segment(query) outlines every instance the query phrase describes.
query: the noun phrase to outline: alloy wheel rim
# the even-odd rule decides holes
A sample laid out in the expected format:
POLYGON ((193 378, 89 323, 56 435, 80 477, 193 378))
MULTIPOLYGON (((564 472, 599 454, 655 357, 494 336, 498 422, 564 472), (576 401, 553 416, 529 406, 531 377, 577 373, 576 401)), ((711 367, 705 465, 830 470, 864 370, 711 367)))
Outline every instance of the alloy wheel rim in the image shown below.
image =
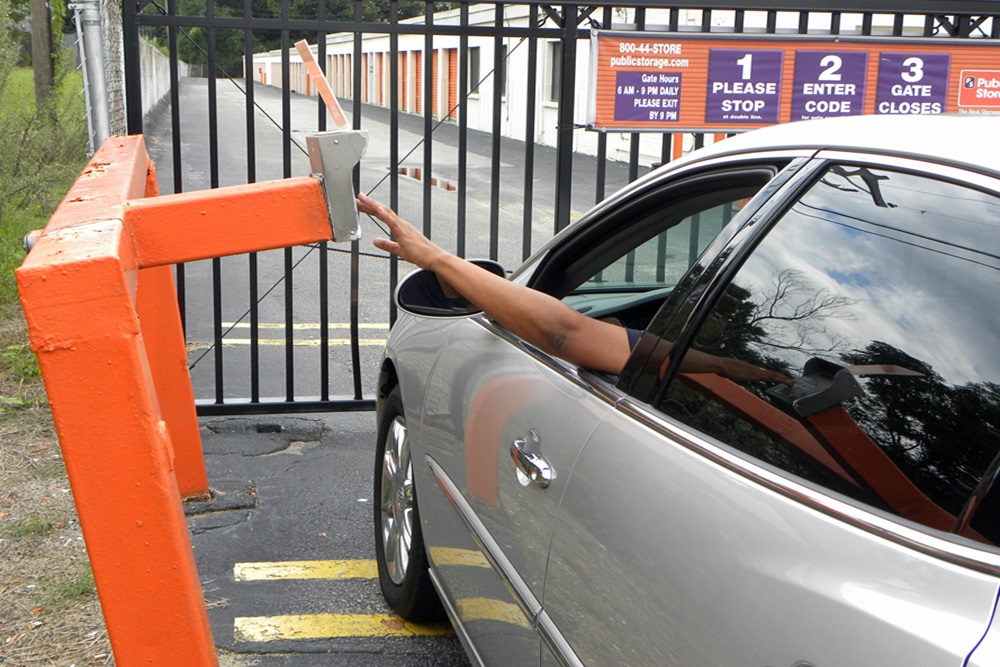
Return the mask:
POLYGON ((397 416, 389 426, 382 464, 380 492, 381 526, 382 544, 385 563, 390 578, 396 585, 401 585, 406 575, 409 564, 412 544, 414 500, 412 466, 405 423, 401 416, 397 416))

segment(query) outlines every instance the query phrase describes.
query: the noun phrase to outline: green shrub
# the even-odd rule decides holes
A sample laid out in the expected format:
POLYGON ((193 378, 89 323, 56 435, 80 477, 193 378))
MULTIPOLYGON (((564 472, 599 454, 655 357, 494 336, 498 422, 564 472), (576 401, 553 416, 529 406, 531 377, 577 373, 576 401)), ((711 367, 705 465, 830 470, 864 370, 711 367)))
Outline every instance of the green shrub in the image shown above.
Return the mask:
MULTIPOLYGON (((10 0, 0 0, 0 287, 0 315, 17 299, 14 271, 24 259, 22 239, 30 230, 42 228, 85 164, 87 147, 87 132, 85 110, 81 93, 82 79, 75 70, 57 72, 55 90, 43 108, 35 108, 32 70, 17 66, 19 51, 10 19, 10 0)), ((68 62, 69 58, 59 58, 56 62, 68 62)))

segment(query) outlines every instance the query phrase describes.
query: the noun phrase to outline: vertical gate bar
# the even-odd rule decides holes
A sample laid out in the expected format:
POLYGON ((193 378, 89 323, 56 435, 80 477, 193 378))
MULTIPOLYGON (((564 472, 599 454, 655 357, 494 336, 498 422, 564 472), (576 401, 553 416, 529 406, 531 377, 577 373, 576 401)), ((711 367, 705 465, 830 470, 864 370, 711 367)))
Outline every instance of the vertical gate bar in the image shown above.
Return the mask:
POLYGON ((745 15, 745 10, 740 9, 735 11, 734 18, 734 32, 738 34, 744 32, 745 15))
POLYGON ((872 34, 873 16, 871 12, 864 12, 862 19, 862 34, 866 36, 870 36, 872 34))
MULTIPOLYGON (((294 373, 294 333, 293 252, 292 248, 285 248, 283 252, 284 256, 284 303, 285 335, 285 400, 293 403, 295 396, 294 373)), ((282 107, 283 157, 283 176, 287 178, 291 177, 291 100, 290 63, 290 34, 288 29, 282 29, 281 34, 282 107)), ((281 0, 281 21, 288 21, 290 17, 290 0, 281 0)))
POLYGON ((972 24, 972 19, 968 16, 956 16, 955 20, 958 27, 958 37, 963 38, 967 38, 971 36, 972 24))
POLYGON ((798 30, 798 34, 803 35, 807 34, 809 29, 809 25, 810 11, 800 11, 799 14, 798 30))
POLYGON ((991 30, 990 35, 992 39, 1000 39, 1000 17, 994 15, 991 19, 991 30))
MULTIPOLYGON (((400 82, 399 59, 399 36, 396 30, 398 26, 398 0, 390 0, 390 24, 393 29, 389 34, 390 46, 390 77, 391 81, 390 96, 390 157, 389 161, 390 207, 395 211, 399 211, 399 181, 398 177, 399 155, 399 119, 400 107, 399 92, 400 82)), ((398 314, 395 300, 391 298, 398 281, 398 258, 394 255, 390 255, 389 264, 389 318, 390 328, 395 322, 398 314)))
POLYGON ((478 81, 469 83, 469 64, 469 1, 463 0, 460 7, 460 26, 459 45, 461 65, 459 75, 459 92, 460 98, 458 150, 457 219, 457 234, 456 253, 461 257, 466 257, 467 215, 467 176, 468 154, 468 102, 471 84, 478 85, 478 81))
POLYGON ((893 24, 892 35, 898 37, 903 36, 904 22, 905 15, 900 13, 894 15, 893 24))
MULTIPOLYGON (((172 159, 173 193, 179 193, 183 191, 182 178, 182 153, 180 124, 179 75, 178 65, 179 59, 179 52, 177 38, 178 27, 173 26, 167 27, 169 63, 171 119, 171 145, 172 159)), ((177 0, 167 0, 168 16, 177 16, 177 0)), ((183 274, 183 266, 179 265, 177 270, 183 274)), ((184 313, 182 309, 182 322, 184 322, 184 313)))
POLYGON ((606 194, 607 150, 607 131, 599 131, 597 138, 596 172, 595 179, 595 204, 600 202, 604 199, 606 194))
POLYGON ((836 35, 840 34, 841 28, 841 20, 842 14, 838 11, 831 13, 830 28, 830 33, 836 35))
POLYGON ((555 219, 555 233, 569 225, 572 202, 573 143, 577 41, 577 23, 578 7, 574 4, 563 5, 563 23, 561 37, 563 43, 560 91, 560 99, 558 108, 555 189, 556 203, 554 215, 555 219))
MULTIPOLYGON (((595 184, 595 204, 602 201, 605 197, 606 193, 607 165, 607 132, 599 131, 597 138, 597 158, 595 184)), ((610 5, 603 8, 602 22, 601 26, 605 29, 612 29, 613 9, 610 5)))
MULTIPOLYGON (((656 274, 655 278, 656 282, 661 283, 665 282, 665 266, 667 258, 667 241, 668 233, 666 230, 659 235, 657 246, 656 274)), ((667 164, 672 158, 673 133, 665 133, 662 135, 661 148, 661 164, 667 164)))
MULTIPOLYGON (((329 309, 329 268, 328 243, 324 241, 318 244, 319 254, 319 272, 320 352, 320 400, 326 401, 330 400, 329 309)), ((326 52, 327 54, 326 31, 322 30, 317 33, 317 56, 318 64, 324 78, 328 80, 326 52)), ((322 98, 317 92, 317 127, 320 132, 327 131, 327 110, 322 98)), ((326 0, 318 0, 317 19, 325 23, 327 10, 326 0)))
POLYGON ((630 136, 630 142, 628 168, 628 182, 635 181, 638 177, 638 162, 640 143, 640 133, 634 131, 630 136))
POLYGON ((431 239, 432 221, 432 190, 431 185, 433 169, 433 111, 435 103, 433 97, 435 72, 433 66, 434 61, 433 26, 435 6, 432 0, 425 1, 424 48, 423 66, 424 70, 423 85, 423 126, 424 132, 422 177, 423 193, 423 228, 425 236, 431 239))
MULTIPOLYGON (((628 168, 628 182, 634 182, 638 177, 638 162, 640 146, 641 134, 637 132, 633 132, 630 137, 630 144, 628 168)), ((644 7, 639 7, 635 9, 634 21, 637 31, 643 31, 645 27, 646 12, 644 7)), ((629 279, 628 274, 626 276, 626 283, 629 279)))
MULTIPOLYGON (((207 81, 210 179, 210 187, 214 189, 219 187, 217 100, 215 68, 216 68, 215 27, 210 24, 206 29, 207 43, 206 71, 207 81)), ((213 258, 211 263, 212 269, 213 319, 213 351, 215 404, 224 403, 224 371, 223 332, 222 319, 223 315, 222 292, 221 258, 213 258)), ((211 22, 215 16, 215 0, 206 0, 206 18, 211 22)))
POLYGON ((140 48, 138 26, 138 0, 124 0, 122 10, 122 26, 124 69, 124 81, 127 98, 126 107, 126 120, 128 134, 139 134, 143 132, 143 120, 141 86, 141 69, 140 48))
MULTIPOLYGON (((528 69, 525 126, 525 161, 523 195, 524 196, 522 230, 522 261, 530 257, 532 246, 533 208, 533 192, 535 140, 537 61, 537 39, 533 33, 528 39, 528 69)), ((538 5, 532 4, 529 9, 529 25, 534 29, 538 18, 538 5)))
MULTIPOLYGON (((170 93, 171 125, 172 180, 174 193, 179 193, 183 191, 182 177, 182 159, 180 125, 180 113, 177 30, 176 26, 169 26, 167 30, 168 42, 170 93)), ((182 329, 186 333, 187 329, 186 314, 186 274, 184 265, 180 264, 175 267, 175 284, 182 329)), ((167 14, 174 17, 177 12, 177 0, 167 0, 167 14)))
POLYGON ((936 25, 935 19, 933 15, 927 14, 925 17, 924 36, 931 37, 935 35, 937 30, 936 25))
MULTIPOLYGON (((250 330, 249 370, 250 380, 250 403, 260 403, 259 325, 258 255, 254 252, 248 255, 250 330)), ((248 183, 256 182, 256 167, 255 130, 253 49, 254 45, 253 32, 250 28, 244 30, 245 87, 246 93, 245 98, 247 179, 248 183)), ((253 8, 253 0, 244 0, 244 18, 252 18, 253 8)))
POLYGON ((765 29, 766 33, 771 34, 776 33, 777 16, 777 12, 774 10, 768 10, 767 13, 766 25, 765 29))
MULTIPOLYGON (((351 358, 355 400, 362 400, 362 392, 359 337, 360 241, 356 239, 351 244, 350 317, 351 358)), ((354 36, 354 61, 353 65, 354 83, 352 113, 352 128, 360 131, 362 120, 362 98, 361 71, 362 33, 356 29, 354 36)), ((356 0, 354 7, 354 18, 357 25, 363 23, 363 0, 356 0)), ((353 171, 353 185, 355 193, 360 191, 360 164, 355 164, 353 171)))
POLYGON ((661 165, 666 164, 672 160, 673 139, 674 135, 673 133, 664 133, 662 136, 660 161, 661 165))
POLYGON ((500 188, 502 108, 501 104, 505 97, 506 75, 506 65, 503 48, 503 25, 505 4, 496 2, 494 17, 494 52, 492 130, 491 171, 491 180, 489 222, 490 227, 489 258, 497 261, 499 253, 499 206, 500 188))
MULTIPOLYGON (((663 164, 670 162, 673 158, 676 142, 680 142, 681 147, 683 147, 683 135, 672 132, 664 136, 661 146, 661 160, 663 164)), ((675 32, 679 30, 679 11, 675 9, 670 10, 669 30, 675 32)), ((736 10, 735 15, 736 32, 742 32, 745 15, 744 10, 736 10)))

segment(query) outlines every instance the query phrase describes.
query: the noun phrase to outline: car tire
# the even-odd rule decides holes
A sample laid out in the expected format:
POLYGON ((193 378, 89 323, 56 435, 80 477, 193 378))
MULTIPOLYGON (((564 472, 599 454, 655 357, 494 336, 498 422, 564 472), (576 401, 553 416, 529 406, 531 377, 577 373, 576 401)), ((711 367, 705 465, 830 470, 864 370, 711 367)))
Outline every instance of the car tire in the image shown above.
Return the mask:
POLYGON ((423 540, 413 472, 413 465, 408 444, 404 411, 399 389, 395 387, 385 400, 379 424, 374 476, 374 528, 376 557, 380 586, 384 597, 392 609, 401 617, 416 622, 443 619, 444 611, 430 577, 426 552, 423 540))

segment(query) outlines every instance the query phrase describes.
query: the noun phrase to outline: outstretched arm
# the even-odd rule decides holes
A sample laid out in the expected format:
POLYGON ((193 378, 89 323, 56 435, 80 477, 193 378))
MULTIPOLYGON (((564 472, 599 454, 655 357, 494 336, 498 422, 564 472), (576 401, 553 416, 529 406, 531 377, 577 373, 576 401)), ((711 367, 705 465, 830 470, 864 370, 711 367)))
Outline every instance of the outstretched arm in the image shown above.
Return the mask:
MULTIPOLYGON (((359 211, 373 216, 387 225, 394 239, 374 238, 375 246, 421 268, 433 271, 447 292, 454 291, 510 331, 543 351, 585 368, 616 374, 621 372, 630 353, 627 331, 623 327, 588 317, 548 294, 516 284, 479 267, 438 247, 392 210, 360 193, 357 198, 359 211)), ((680 371, 690 373, 711 372, 739 381, 793 382, 786 376, 742 361, 720 357, 690 349, 681 364, 680 371)))
POLYGON ((389 208, 363 195, 358 195, 358 210, 377 218, 388 226, 395 240, 377 238, 373 241, 377 247, 436 274, 441 281, 511 332, 546 352, 580 366, 616 374, 620 373, 630 352, 626 330, 621 327, 587 317, 550 295, 519 285, 489 272, 438 247, 389 208))

